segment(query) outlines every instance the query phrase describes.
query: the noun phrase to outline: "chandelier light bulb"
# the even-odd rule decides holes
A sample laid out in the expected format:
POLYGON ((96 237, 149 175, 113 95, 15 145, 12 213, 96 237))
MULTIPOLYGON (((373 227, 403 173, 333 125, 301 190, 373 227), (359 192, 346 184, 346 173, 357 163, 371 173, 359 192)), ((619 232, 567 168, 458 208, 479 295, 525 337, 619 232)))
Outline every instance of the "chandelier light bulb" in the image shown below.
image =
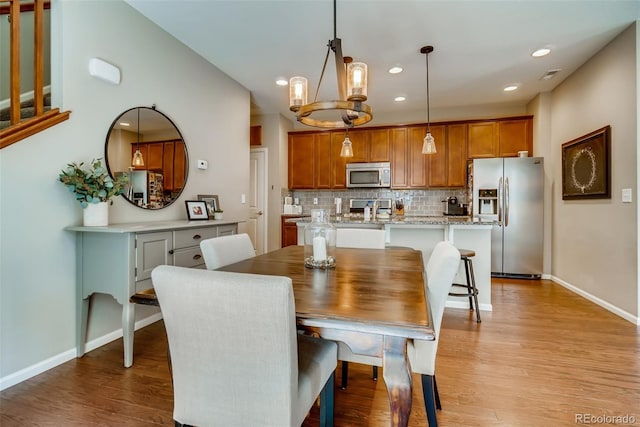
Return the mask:
POLYGON ((290 89, 289 87, 290 95, 289 94, 290 102, 290 111, 296 111, 303 105, 307 104, 307 79, 303 77, 297 76, 290 79, 290 89))

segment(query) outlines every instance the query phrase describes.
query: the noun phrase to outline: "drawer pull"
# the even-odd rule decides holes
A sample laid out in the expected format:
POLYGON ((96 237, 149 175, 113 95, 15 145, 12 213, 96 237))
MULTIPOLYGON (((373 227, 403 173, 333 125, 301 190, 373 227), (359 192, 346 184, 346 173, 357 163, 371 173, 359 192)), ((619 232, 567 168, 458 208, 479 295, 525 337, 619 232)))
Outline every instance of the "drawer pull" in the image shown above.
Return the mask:
POLYGON ((193 236, 194 241, 195 240, 197 240, 201 239, 201 235, 197 234, 193 236))
POLYGON ((194 260, 198 260, 203 257, 199 254, 195 254, 193 257, 194 260))
POLYGON ((174 254, 174 250, 172 248, 171 251, 170 249, 168 253, 172 255, 174 254))

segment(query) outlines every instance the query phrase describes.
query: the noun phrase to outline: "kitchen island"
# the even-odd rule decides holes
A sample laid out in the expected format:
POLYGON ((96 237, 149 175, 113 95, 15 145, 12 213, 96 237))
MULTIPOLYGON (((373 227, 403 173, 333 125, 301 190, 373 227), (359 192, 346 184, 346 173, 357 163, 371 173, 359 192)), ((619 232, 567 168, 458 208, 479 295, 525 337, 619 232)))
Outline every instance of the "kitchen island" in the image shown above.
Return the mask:
MULTIPOLYGON (((439 241, 448 240, 458 247, 475 251, 473 262, 480 310, 487 311, 492 311, 491 296, 491 229, 495 222, 481 222, 473 221, 466 217, 428 216, 411 216, 395 217, 365 221, 359 216, 343 216, 338 218, 332 217, 330 222, 337 228, 361 228, 384 229, 386 233, 386 246, 405 246, 422 251, 424 260, 428 260, 434 247, 439 241)), ((463 308, 469 308, 469 302, 468 297, 457 297, 449 296, 446 307, 463 308)), ((287 220, 298 224, 298 245, 304 244, 304 227, 310 222, 308 217, 287 220)), ((466 283, 463 267, 461 267, 455 281, 457 283, 466 283)))

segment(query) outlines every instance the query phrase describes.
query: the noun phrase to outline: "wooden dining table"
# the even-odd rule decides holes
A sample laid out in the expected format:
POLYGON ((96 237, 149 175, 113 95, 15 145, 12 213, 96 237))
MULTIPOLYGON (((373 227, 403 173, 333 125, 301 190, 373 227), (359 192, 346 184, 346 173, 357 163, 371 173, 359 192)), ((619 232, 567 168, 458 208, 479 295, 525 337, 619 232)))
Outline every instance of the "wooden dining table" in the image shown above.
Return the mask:
POLYGON ((390 426, 407 426, 412 404, 412 378, 406 352, 407 342, 412 339, 431 340, 435 338, 433 324, 426 299, 422 252, 406 248, 367 249, 335 248, 336 266, 330 269, 311 269, 304 266, 304 246, 290 246, 220 268, 221 271, 284 276, 292 278, 298 326, 314 333, 325 339, 345 342, 354 353, 382 358, 383 375, 390 402, 390 426))

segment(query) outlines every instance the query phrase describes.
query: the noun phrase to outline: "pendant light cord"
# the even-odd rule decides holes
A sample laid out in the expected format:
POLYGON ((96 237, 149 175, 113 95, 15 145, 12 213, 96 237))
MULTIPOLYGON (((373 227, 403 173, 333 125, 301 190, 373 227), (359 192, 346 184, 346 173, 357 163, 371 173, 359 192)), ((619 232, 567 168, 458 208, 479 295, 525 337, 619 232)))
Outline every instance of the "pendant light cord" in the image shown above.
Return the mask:
POLYGON ((427 52, 426 55, 426 93, 427 97, 426 101, 427 109, 427 125, 428 127, 427 132, 430 133, 430 102, 429 81, 429 65, 428 58, 429 54, 427 52))

